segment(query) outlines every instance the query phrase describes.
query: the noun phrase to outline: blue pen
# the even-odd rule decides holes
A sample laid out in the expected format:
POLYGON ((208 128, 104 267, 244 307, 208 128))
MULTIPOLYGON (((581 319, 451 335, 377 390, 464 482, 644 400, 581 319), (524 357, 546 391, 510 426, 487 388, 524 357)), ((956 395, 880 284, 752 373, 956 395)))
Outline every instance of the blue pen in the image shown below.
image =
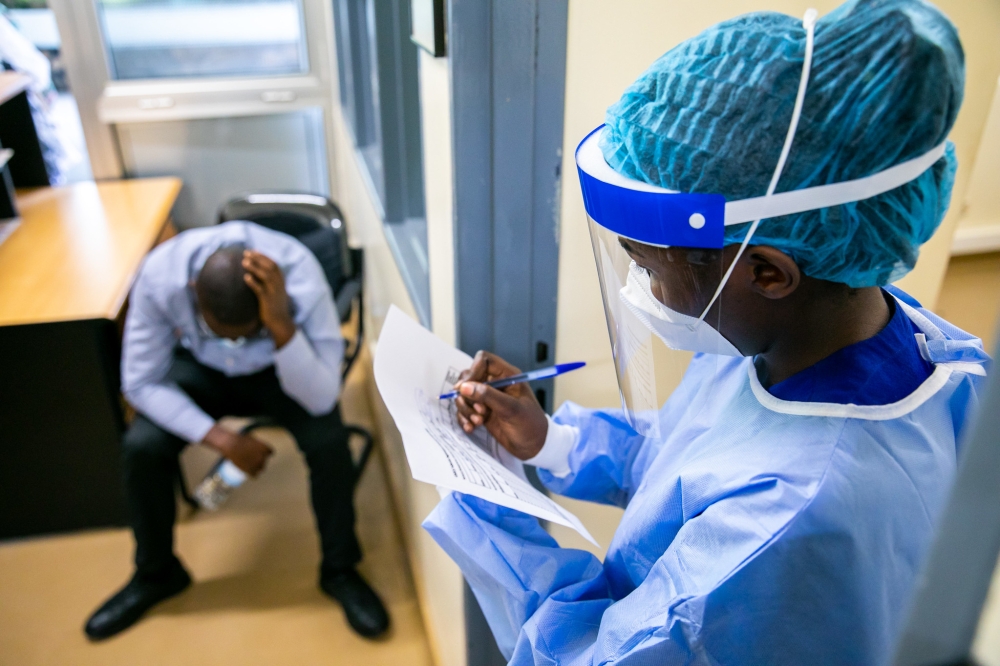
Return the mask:
MULTIPOLYGON (((518 383, 527 382, 550 378, 584 367, 586 362, 574 362, 570 363, 559 364, 546 368, 530 371, 513 376, 488 382, 485 385, 495 388, 501 388, 518 383)), ((440 395, 438 399, 450 399, 458 396, 458 391, 453 391, 440 395)))

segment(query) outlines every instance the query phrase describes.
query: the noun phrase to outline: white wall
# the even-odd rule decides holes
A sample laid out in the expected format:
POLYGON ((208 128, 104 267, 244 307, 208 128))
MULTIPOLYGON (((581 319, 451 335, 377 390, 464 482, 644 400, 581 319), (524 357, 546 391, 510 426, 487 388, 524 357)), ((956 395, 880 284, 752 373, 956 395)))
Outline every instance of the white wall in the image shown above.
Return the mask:
POLYGON ((434 333, 444 341, 454 345, 456 341, 453 224, 453 178, 451 128, 451 94, 447 59, 434 57, 420 50, 420 65, 425 190, 428 233, 432 320, 434 333))
MULTIPOLYGON (((465 641, 462 578, 458 568, 419 525, 440 499, 434 487, 413 480, 407 465, 400 436, 371 379, 371 356, 364 358, 379 442, 382 450, 427 633, 436 663, 440 666, 465 666, 465 641)), ((434 333, 452 344, 455 338, 452 232, 452 179, 450 133, 450 92, 446 59, 435 59, 422 52, 420 58, 420 86, 426 210, 428 224, 431 306, 434 333)), ((382 223, 358 165, 350 135, 338 106, 333 111, 334 196, 347 218, 353 245, 364 247, 366 255, 365 282, 367 339, 372 353, 377 354, 377 337, 390 305, 396 305, 416 320, 415 310, 385 236, 382 223)))
POLYGON ((1000 188, 995 187, 1000 180, 1000 80, 998 80, 991 107, 983 131, 966 192, 965 199, 961 204, 961 210, 952 247, 952 255, 975 254, 1000 250, 1000 188))
POLYGON ((985 167, 976 167, 1000 71, 1000 3, 995 0, 932 0, 957 26, 966 56, 966 85, 963 106, 949 138, 956 144, 959 166, 950 209, 938 232, 924 247, 915 271, 897 283, 927 305, 935 307, 951 254, 952 241, 957 226, 969 223, 962 219, 968 202, 974 169, 983 172, 983 176, 995 183, 1000 181, 1000 173, 995 162, 985 167))
POLYGON ((1000 225, 1000 189, 996 186, 1000 179, 1000 80, 998 80, 990 111, 983 132, 972 171, 963 207, 960 227, 991 226, 1000 225))
MULTIPOLYGON (((433 653, 439 666, 464 666, 466 651, 462 576, 459 569, 419 525, 440 500, 433 486, 412 480, 406 461, 401 439, 377 396, 376 403, 387 436, 383 440, 385 450, 392 459, 392 479, 403 518, 404 539, 409 553, 420 603, 433 653)), ((433 332, 449 344, 455 343, 454 271, 452 236, 452 190, 450 92, 447 62, 420 51, 420 82, 426 213, 428 225, 428 244, 432 322, 433 332)))
MULTIPOLYGON (((652 61, 680 42, 718 22, 749 11, 774 10, 800 17, 809 6, 825 14, 840 4, 838 0, 729 0, 723 3, 700 0, 618 0, 612 4, 603 0, 570 0, 569 13, 563 174, 557 339, 558 362, 587 361, 587 369, 556 379, 556 405, 568 399, 588 407, 616 407, 620 404, 598 282, 573 155, 579 140, 603 122, 605 111, 652 61)), ((942 0, 937 3, 957 24, 965 46, 967 59, 967 86, 965 102, 951 137, 957 145, 960 165, 953 201, 962 202, 1000 66, 997 38, 1000 33, 1000 4, 993 0, 942 0)), ((936 237, 926 245, 915 271, 900 284, 924 302, 934 304, 950 254, 950 244, 959 206, 955 204, 936 237)), ((620 518, 619 510, 564 499, 565 505, 577 513, 605 548, 620 518)), ((562 544, 588 549, 587 543, 567 530, 554 527, 553 532, 562 544)), ((666 382, 680 380, 677 375, 666 382)))

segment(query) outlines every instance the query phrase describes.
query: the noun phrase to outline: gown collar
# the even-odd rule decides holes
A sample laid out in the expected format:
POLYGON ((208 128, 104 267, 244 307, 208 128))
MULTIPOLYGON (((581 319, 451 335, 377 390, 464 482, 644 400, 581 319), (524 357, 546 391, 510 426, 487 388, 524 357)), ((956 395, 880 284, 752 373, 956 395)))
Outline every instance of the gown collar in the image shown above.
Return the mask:
POLYGON ((888 293, 895 299, 895 312, 888 325, 876 336, 846 348, 788 379, 773 385, 770 392, 760 384, 752 359, 746 360, 751 389, 762 406, 775 412, 795 415, 890 420, 912 412, 945 386, 953 372, 986 375, 982 363, 989 358, 978 348, 973 358, 964 359, 965 346, 974 345, 972 341, 951 340, 928 318, 893 291, 888 293), (963 346, 958 353, 950 347, 963 346), (892 372, 886 372, 887 364, 892 367, 892 372))

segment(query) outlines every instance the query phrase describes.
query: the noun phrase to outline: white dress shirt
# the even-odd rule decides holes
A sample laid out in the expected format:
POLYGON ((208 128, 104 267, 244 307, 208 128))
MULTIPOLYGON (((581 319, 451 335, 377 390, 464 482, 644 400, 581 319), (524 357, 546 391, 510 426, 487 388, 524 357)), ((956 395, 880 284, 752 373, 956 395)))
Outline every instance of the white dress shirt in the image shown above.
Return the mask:
POLYGON ((133 288, 125 327, 121 370, 123 394, 136 410, 164 429, 190 442, 202 441, 215 421, 175 384, 166 379, 178 345, 190 351, 198 362, 230 376, 249 375, 274 365, 281 389, 314 416, 328 413, 336 403, 340 390, 340 369, 344 348, 338 317, 329 286, 320 265, 309 249, 291 237, 243 220, 186 231, 155 248, 145 260, 133 288), (272 259, 282 269, 297 331, 279 351, 266 330, 239 347, 230 346, 200 323, 192 284, 208 257, 219 248, 239 243, 272 259))

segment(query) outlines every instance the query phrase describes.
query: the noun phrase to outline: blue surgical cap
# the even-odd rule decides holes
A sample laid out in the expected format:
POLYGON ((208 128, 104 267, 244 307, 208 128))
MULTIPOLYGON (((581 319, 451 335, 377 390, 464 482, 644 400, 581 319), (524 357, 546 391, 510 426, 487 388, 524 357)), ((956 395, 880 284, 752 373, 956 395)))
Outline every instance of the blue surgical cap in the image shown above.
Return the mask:
MULTIPOLYGON (((601 146, 608 164, 623 175, 677 191, 723 194, 729 201, 765 195, 780 154, 792 113, 804 58, 806 34, 800 18, 762 11, 722 22, 662 55, 608 110, 601 146)), ((800 123, 776 193, 865 177, 919 156, 946 140, 963 99, 964 56, 956 29, 940 11, 923 0, 851 0, 817 21, 813 62, 800 123)), ((862 201, 765 220, 756 231, 751 244, 775 246, 791 256, 806 275, 858 287, 884 285, 905 275, 916 263, 920 246, 932 236, 948 208, 957 162, 950 142, 945 155, 918 178, 886 193, 862 201)), ((725 244, 743 242, 749 224, 726 227, 725 244)))

